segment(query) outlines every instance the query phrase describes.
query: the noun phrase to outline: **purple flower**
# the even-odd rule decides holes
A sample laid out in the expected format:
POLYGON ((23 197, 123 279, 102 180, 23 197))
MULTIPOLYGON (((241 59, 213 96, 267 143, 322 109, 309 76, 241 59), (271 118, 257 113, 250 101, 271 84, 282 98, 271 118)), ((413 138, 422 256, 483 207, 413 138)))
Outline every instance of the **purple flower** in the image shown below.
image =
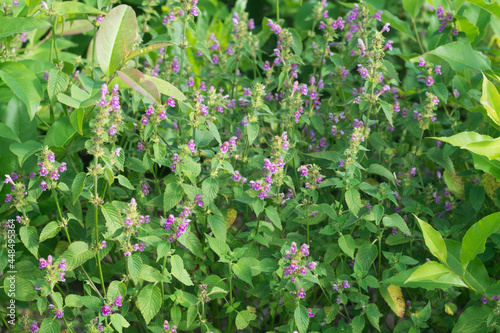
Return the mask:
POLYGON ((309 308, 307 309, 308 313, 310 319, 311 318, 315 316, 315 313, 314 315, 311 308, 309 308))
POLYGON ((39 329, 38 325, 36 321, 34 321, 30 326, 29 328, 31 333, 33 333, 39 331, 39 329))
POLYGON ((306 293, 303 288, 300 288, 298 293, 297 294, 298 297, 300 298, 304 298, 306 295, 306 293))
POLYGON ((308 170, 307 166, 303 165, 301 166, 296 170, 300 172, 301 172, 301 176, 303 176, 303 177, 308 175, 308 170))
POLYGON ((114 152, 115 152, 115 153, 119 158, 120 154, 120 151, 123 149, 120 147, 118 148, 116 148, 114 152))
POLYGON ((146 184, 148 183, 142 183, 141 185, 141 189, 144 196, 147 196, 149 193, 149 189, 150 189, 148 185, 146 184))
POLYGON ((66 260, 67 259, 61 259, 60 264, 59 262, 58 268, 64 271, 65 271, 67 267, 66 260))
POLYGON ((438 74, 442 75, 441 68, 440 64, 439 66, 438 64, 435 68, 435 73, 438 74))
POLYGON ((338 285, 337 284, 333 284, 333 290, 338 291, 339 289, 338 285))
POLYGON ((123 298, 124 297, 120 295, 116 297, 114 303, 117 306, 122 306, 122 303, 121 302, 123 298))
POLYGON ((187 146, 188 146, 189 149, 193 154, 196 153, 196 147, 194 141, 195 140, 190 140, 187 146))
POLYGON ((61 172, 61 173, 66 171, 67 170, 67 166, 65 162, 64 162, 60 164, 58 170, 59 168, 59 172, 61 172))
POLYGON ((429 75, 425 80, 426 85, 428 86, 432 86, 432 85, 434 82, 433 77, 429 75))
POLYGON ((6 197, 5 202, 9 202, 13 200, 13 197, 9 194, 7 194, 6 197))
POLYGON ((309 248, 310 246, 304 243, 304 245, 303 243, 300 249, 301 253, 305 256, 308 256, 309 254, 309 248))
POLYGON ((417 167, 413 167, 410 171, 410 175, 411 177, 415 177, 417 175, 416 168, 417 167))
POLYGON ((175 56, 172 61, 172 65, 171 68, 174 73, 178 73, 180 69, 179 61, 178 60, 176 56, 175 56))
POLYGON ((343 167, 345 163, 344 160, 340 159, 339 162, 338 168, 339 167, 343 167))
POLYGON ((64 279, 65 273, 66 272, 60 272, 60 278, 62 282, 66 282, 65 277, 64 279))
POLYGON ((217 54, 213 54, 212 59, 212 61, 215 65, 218 64, 219 60, 219 58, 217 54))
POLYGON ((417 66, 418 67, 423 67, 425 66, 425 62, 424 58, 420 57, 419 60, 420 60, 417 66))
POLYGON ((489 300, 486 296, 483 296, 481 299, 481 300, 483 304, 487 304, 489 300))
POLYGON ((106 316, 111 313, 111 309, 110 309, 109 305, 105 305, 101 308, 101 312, 103 316, 106 316))
POLYGON ((46 181, 42 181, 39 186, 42 190, 43 191, 47 190, 48 188, 46 181))
POLYGON ((39 268, 41 269, 46 267, 47 266, 47 262, 44 258, 40 258, 39 261, 39 268))
POLYGON ((389 40, 385 45, 383 49, 386 50, 384 49, 389 49, 391 52, 393 49, 393 45, 392 47, 393 41, 391 40, 389 40))
POLYGON ((390 27, 390 23, 386 23, 382 29, 381 31, 382 33, 386 31, 389 32, 390 30, 389 25, 390 27))
POLYGON ((344 280, 343 285, 344 288, 350 288, 350 286, 347 280, 344 280))
POLYGON ((63 317, 64 313, 62 310, 63 309, 56 309, 55 316, 56 317, 60 319, 63 317))
POLYGON ((456 89, 454 89, 453 92, 454 97, 457 98, 461 95, 460 94, 458 90, 456 89))
POLYGON ((169 328, 169 323, 166 319, 163 324, 163 326, 164 330, 168 330, 170 327, 169 328))
POLYGON ((444 207, 446 211, 450 211, 453 207, 449 201, 447 201, 446 200, 445 205, 444 207))

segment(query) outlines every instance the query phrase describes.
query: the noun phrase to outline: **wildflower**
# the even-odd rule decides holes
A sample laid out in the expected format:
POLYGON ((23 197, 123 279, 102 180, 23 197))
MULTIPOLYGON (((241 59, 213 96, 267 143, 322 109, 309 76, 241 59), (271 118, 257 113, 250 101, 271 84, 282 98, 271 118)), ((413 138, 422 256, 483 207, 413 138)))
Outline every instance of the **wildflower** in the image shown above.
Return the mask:
POLYGON ((303 165, 304 166, 300 166, 297 170, 297 171, 301 172, 301 176, 303 176, 303 177, 308 175, 308 170, 307 166, 303 165))
POLYGON ((174 73, 178 73, 180 69, 179 61, 178 60, 176 56, 175 56, 172 61, 172 65, 171 68, 174 73))
POLYGON ((417 67, 423 67, 425 66, 425 62, 424 58, 420 57, 419 60, 420 60, 417 67))
POLYGON ((299 298, 303 298, 307 295, 306 294, 303 288, 300 288, 298 293, 297 294, 297 295, 299 298))
POLYGON ((63 317, 64 313, 61 309, 56 309, 55 316, 56 317, 60 319, 63 317))
POLYGON ((122 303, 121 302, 123 298, 124 297, 120 295, 116 297, 114 303, 117 306, 122 306, 122 303))
POLYGON ((103 316, 106 316, 111 313, 111 310, 109 305, 105 305, 101 308, 101 312, 103 316))
POLYGON ((39 331, 39 329, 38 325, 36 321, 34 321, 30 326, 29 328, 31 333, 33 333, 39 331))
POLYGON ((187 146, 188 146, 188 147, 193 154, 196 153, 196 147, 194 141, 195 140, 190 140, 187 146))
POLYGON ((456 89, 454 89, 453 92, 454 97, 457 98, 461 95, 460 94, 458 90, 456 89))
POLYGON ((309 248, 310 246, 304 243, 304 245, 303 243, 300 249, 301 253, 305 256, 308 256, 309 254, 309 248))
POLYGON ((350 288, 350 286, 347 280, 344 280, 343 285, 344 288, 350 288))
POLYGON ((449 201, 447 201, 446 200, 445 205, 444 207, 446 211, 450 211, 453 207, 449 201))
POLYGON ((307 309, 308 313, 310 319, 311 318, 315 316, 316 315, 312 313, 312 309, 310 308, 307 309))

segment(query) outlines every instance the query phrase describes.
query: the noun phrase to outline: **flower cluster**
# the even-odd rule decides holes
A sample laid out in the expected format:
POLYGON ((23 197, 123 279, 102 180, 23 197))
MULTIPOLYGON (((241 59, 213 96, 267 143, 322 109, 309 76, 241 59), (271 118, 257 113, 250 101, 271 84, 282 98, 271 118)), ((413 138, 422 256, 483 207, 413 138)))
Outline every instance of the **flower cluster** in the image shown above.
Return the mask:
MULTIPOLYGON (((11 193, 7 194, 6 193, 5 202, 11 202, 11 205, 16 207, 17 210, 23 212, 25 206, 29 205, 30 200, 25 183, 25 176, 19 176, 16 172, 12 172, 10 175, 6 174, 4 182, 6 184, 10 184, 11 193)), ((29 175, 30 179, 34 177, 35 173, 29 175)), ((20 221, 18 217, 18 222, 26 222, 28 222, 24 220, 20 221)))
POLYGON ((37 163, 40 169, 39 174, 44 180, 40 183, 39 187, 44 191, 48 189, 54 189, 57 185, 57 181, 59 178, 61 173, 66 171, 67 167, 65 162, 58 164, 60 163, 55 162, 55 155, 46 145, 43 150, 41 155, 42 161, 37 163))
MULTIPOLYGON (((451 11, 445 12, 445 11, 442 5, 438 5, 436 12, 435 12, 438 18, 439 22, 439 33, 443 33, 448 24, 448 23, 452 23, 454 19, 454 17, 451 11)), ((452 33, 455 35, 459 34, 458 33, 458 29, 455 27, 452 28, 452 33)))
POLYGON ((302 165, 297 169, 298 173, 299 171, 301 176, 306 178, 308 181, 305 182, 305 188, 307 188, 316 189, 323 180, 323 176, 320 174, 320 170, 319 166, 315 165, 307 164, 309 165, 302 165))
POLYGON ((338 294, 337 297, 336 302, 339 304, 343 303, 344 305, 347 301, 347 298, 344 293, 346 289, 350 289, 350 285, 348 281, 346 280, 343 281, 337 281, 337 283, 334 283, 333 286, 333 290, 339 292, 339 296, 338 294))
POLYGON ((122 211, 126 216, 123 227, 123 232, 118 238, 125 257, 131 255, 132 251, 144 251, 146 245, 143 243, 138 243, 132 244, 131 240, 133 235, 135 236, 138 228, 143 224, 150 222, 150 215, 140 215, 137 210, 137 203, 133 197, 127 208, 122 211))
MULTIPOLYGON (((297 248, 297 244, 294 242, 292 242, 289 250, 285 251, 285 258, 286 262, 284 270, 284 277, 290 277, 290 279, 293 283, 297 283, 299 277, 306 275, 307 270, 313 271, 317 264, 316 262, 307 260, 307 258, 309 255, 309 250, 310 246, 305 243, 301 245, 300 249, 297 248)), ((296 294, 302 299, 305 295, 305 291, 304 293, 302 289, 303 294, 299 290, 299 294, 296 294), (304 295, 301 297, 299 296, 304 295)))
POLYGON ((47 259, 41 258, 39 260, 39 269, 46 269, 46 280, 50 286, 50 291, 54 287, 57 282, 66 282, 65 277, 65 271, 67 267, 66 259, 61 259, 56 266, 51 255, 48 255, 47 259))
POLYGON ((169 322, 166 320, 164 320, 163 327, 163 329, 166 331, 161 333, 177 333, 177 326, 173 325, 170 328, 169 322))
MULTIPOLYGON (((160 107, 156 109, 151 105, 149 105, 145 113, 142 117, 141 122, 144 126, 148 125, 150 122, 154 125, 158 125, 161 121, 165 119, 166 115, 165 109, 161 107, 160 107)), ((173 100, 173 97, 168 98, 173 100)))
POLYGON ((198 0, 188 0, 186 1, 180 1, 181 6, 173 6, 169 13, 163 17, 162 24, 167 26, 183 17, 188 18, 192 16, 199 16, 199 10, 197 6, 198 0))
POLYGON ((203 207, 203 201, 199 192, 195 197, 193 201, 184 207, 183 211, 179 214, 177 218, 172 214, 167 217, 163 225, 165 231, 169 232, 169 236, 168 241, 172 243, 175 239, 179 239, 187 230, 191 221, 189 217, 192 213, 192 211, 196 206, 203 207))
POLYGON ((122 304, 123 296, 119 295, 111 302, 107 302, 101 309, 101 313, 104 317, 112 313, 113 312, 114 313, 117 311, 114 309, 112 310, 111 308, 116 306, 117 308, 122 306, 122 304))

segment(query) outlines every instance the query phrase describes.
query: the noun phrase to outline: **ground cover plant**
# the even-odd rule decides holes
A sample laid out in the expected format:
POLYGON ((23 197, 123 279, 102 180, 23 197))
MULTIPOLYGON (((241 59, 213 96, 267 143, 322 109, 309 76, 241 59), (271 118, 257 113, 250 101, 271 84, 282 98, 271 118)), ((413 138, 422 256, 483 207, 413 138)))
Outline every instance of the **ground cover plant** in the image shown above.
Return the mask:
POLYGON ((207 0, 128 1, 116 2, 108 0, 64 1, 13 0, 3 4, 0 20, 0 163, 1 186, 0 309, 2 331, 21 332, 421 332, 500 332, 500 215, 498 211, 500 180, 500 104, 498 63, 500 39, 500 4, 483 0, 328 1, 282 0, 229 1, 207 0))

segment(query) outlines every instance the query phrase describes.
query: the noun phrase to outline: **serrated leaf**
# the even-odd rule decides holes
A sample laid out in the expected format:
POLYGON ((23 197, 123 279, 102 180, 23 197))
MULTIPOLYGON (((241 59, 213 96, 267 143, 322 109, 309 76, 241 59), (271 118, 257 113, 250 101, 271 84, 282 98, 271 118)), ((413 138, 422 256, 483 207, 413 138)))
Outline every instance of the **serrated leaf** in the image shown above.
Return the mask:
POLYGON ((208 218, 208 222, 213 233, 215 237, 225 242, 226 240, 226 236, 227 232, 226 223, 223 217, 219 215, 209 215, 208 218))
POLYGON ((60 93, 66 91, 69 82, 69 78, 62 70, 52 69, 49 73, 47 88, 48 95, 50 100, 54 102, 56 96, 60 93))
POLYGON ((266 215, 279 230, 282 230, 281 220, 277 211, 275 207, 271 206, 267 206, 265 210, 266 215))
POLYGON ((131 183, 127 178, 122 175, 118 175, 118 180, 119 184, 126 188, 130 189, 131 190, 135 190, 135 189, 131 183))
POLYGON ((238 313, 235 320, 236 327, 238 330, 242 330, 249 326, 250 321, 254 320, 257 318, 256 314, 251 312, 248 310, 244 310, 239 312, 238 313))
POLYGON ((163 207, 165 212, 167 212, 176 206, 182 199, 184 192, 184 188, 183 190, 182 186, 177 183, 173 182, 169 183, 168 183, 165 189, 163 203, 163 207))
POLYGON ((19 235, 21 239, 21 240, 28 250, 38 259, 38 248, 39 244, 38 239, 38 234, 36 228, 32 226, 22 226, 19 231, 19 235))
POLYGON ((389 216, 384 216, 383 221, 385 227, 393 227, 397 228, 407 235, 411 236, 411 233, 406 223, 402 217, 398 214, 396 213, 389 216))
POLYGON ((386 178, 387 179, 392 183, 395 184, 395 179, 393 173, 392 173, 386 168, 381 165, 377 164, 370 164, 370 165, 366 170, 367 172, 376 174, 386 178))
POLYGON ((208 120, 207 122, 209 131, 210 131, 216 140, 218 141, 219 145, 222 145, 222 143, 219 132, 216 126, 212 121, 208 120))
POLYGON ((309 323, 309 315, 307 310, 304 306, 300 305, 298 305, 295 310, 294 312, 294 316, 295 322, 300 333, 305 333, 307 330, 309 323))
POLYGON ((109 233, 112 234, 117 230, 123 226, 123 222, 119 211, 114 205, 110 203, 105 203, 107 204, 103 205, 101 211, 105 219, 107 228, 109 233))
POLYGON ((45 226, 40 235, 39 243, 40 241, 40 243, 47 239, 49 239, 57 235, 57 234, 60 230, 61 229, 58 223, 53 221, 54 222, 51 222, 45 226))
POLYGON ((360 194, 356 189, 350 188, 346 191, 345 195, 345 199, 349 209, 351 213, 352 213, 356 216, 358 216, 358 213, 362 206, 361 201, 360 194))
POLYGON ((75 177, 72 184, 72 196, 73 198, 72 203, 74 204, 78 199, 84 187, 86 176, 87 175, 83 172, 79 172, 75 177))
POLYGON ((117 313, 113 313, 111 316, 111 323, 117 331, 121 333, 123 328, 127 328, 131 325, 129 323, 121 314, 117 313))
POLYGON ((249 123, 247 127, 247 131, 248 145, 251 145, 256 138, 257 138, 259 130, 259 126, 258 123, 252 122, 250 123, 249 123))
POLYGON ((229 247, 225 242, 213 237, 207 236, 210 248, 222 259, 225 259, 226 255, 230 252, 230 248, 229 247))
POLYGON ((217 179, 213 177, 208 177, 202 184, 202 193, 203 201, 205 205, 209 205, 214 200, 217 195, 219 188, 219 183, 217 179))
POLYGON ((139 281, 140 274, 142 267, 142 260, 139 254, 132 254, 127 257, 128 270, 131 278, 134 282, 136 285, 139 281))
POLYGON ((154 285, 147 285, 142 289, 137 298, 136 304, 138 308, 141 312, 143 316, 147 325, 151 321, 161 308, 162 301, 161 297, 161 293, 158 287, 154 285))
POLYGON ((178 255, 173 255, 171 259, 172 272, 171 273, 172 275, 185 285, 190 286, 194 285, 188 273, 184 267, 184 264, 182 258, 178 255))
POLYGON ((252 274, 250 266, 246 263, 241 260, 237 263, 232 265, 233 272, 235 273, 237 277, 244 281, 252 286, 252 274))
POLYGON ((355 248, 355 243, 353 237, 350 235, 342 235, 339 239, 338 243, 342 251, 350 257, 350 258, 354 258, 355 248))
POLYGON ((41 333, 60 333, 61 331, 61 324, 54 318, 47 318, 42 321, 42 322, 38 332, 41 333))

